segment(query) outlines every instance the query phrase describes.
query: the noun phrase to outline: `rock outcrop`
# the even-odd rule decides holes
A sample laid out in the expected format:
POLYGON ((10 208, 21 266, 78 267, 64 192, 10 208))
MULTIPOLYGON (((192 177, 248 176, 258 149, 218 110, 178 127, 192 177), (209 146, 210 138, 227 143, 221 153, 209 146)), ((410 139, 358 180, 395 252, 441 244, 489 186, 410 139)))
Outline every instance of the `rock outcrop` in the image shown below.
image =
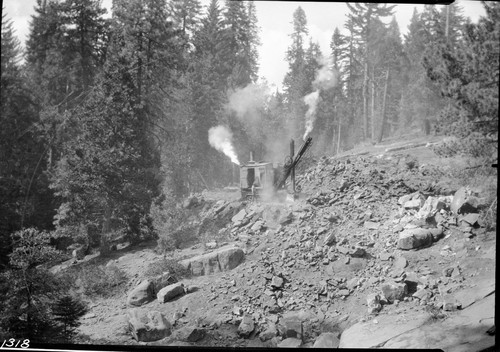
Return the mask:
POLYGON ((180 264, 184 266, 195 276, 206 275, 219 272, 226 271, 233 269, 243 262, 245 255, 242 249, 234 246, 220 247, 218 250, 181 261, 180 264))
POLYGON ((171 334, 171 325, 162 313, 158 311, 146 311, 138 309, 133 309, 128 312, 128 316, 129 330, 131 334, 136 341, 147 342, 156 341, 165 338, 171 334))

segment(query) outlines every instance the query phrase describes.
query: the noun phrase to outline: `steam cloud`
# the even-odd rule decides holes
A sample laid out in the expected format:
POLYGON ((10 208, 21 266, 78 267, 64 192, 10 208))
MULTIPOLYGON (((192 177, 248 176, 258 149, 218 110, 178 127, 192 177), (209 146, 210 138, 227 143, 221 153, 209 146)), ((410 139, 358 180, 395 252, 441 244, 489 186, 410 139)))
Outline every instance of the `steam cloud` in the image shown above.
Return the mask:
POLYGON ((337 72, 331 69, 330 68, 330 60, 320 57, 318 61, 320 67, 316 73, 316 77, 312 84, 315 90, 304 97, 304 101, 308 108, 305 117, 305 132, 303 138, 305 140, 314 127, 314 123, 316 119, 316 111, 320 98, 319 94, 320 90, 324 90, 332 88, 337 84, 337 72))
POLYGON ((208 133, 209 135, 209 141, 210 145, 230 158, 233 163, 240 165, 236 153, 232 144, 232 135, 231 131, 227 128, 223 126, 217 126, 209 129, 208 133))
POLYGON ((264 107, 267 101, 269 94, 268 89, 265 85, 250 84, 243 88, 235 90, 228 95, 228 106, 231 110, 235 111, 237 116, 242 122, 246 122, 248 124, 260 123, 261 117, 258 109, 264 107))

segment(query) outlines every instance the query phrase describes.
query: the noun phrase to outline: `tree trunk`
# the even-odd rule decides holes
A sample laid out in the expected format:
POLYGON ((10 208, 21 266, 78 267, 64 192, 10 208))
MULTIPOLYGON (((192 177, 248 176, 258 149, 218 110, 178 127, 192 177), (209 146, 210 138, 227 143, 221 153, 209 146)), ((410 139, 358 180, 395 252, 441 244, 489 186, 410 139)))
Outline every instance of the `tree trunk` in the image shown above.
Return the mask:
POLYGON ((104 216, 104 220, 100 240, 100 255, 102 256, 108 254, 110 251, 109 235, 111 231, 111 225, 112 209, 110 205, 106 205, 104 216))
POLYGON ((363 136, 364 140, 366 140, 368 135, 368 103, 367 99, 368 99, 367 93, 368 87, 368 64, 366 60, 364 67, 364 77, 362 93, 363 95, 363 136))
POLYGON ((377 143, 379 143, 383 140, 384 127, 386 119, 386 106, 387 94, 388 84, 390 71, 391 70, 387 69, 385 80, 384 92, 383 97, 382 108, 381 117, 381 121, 379 133, 377 140, 377 143))
POLYGON ((451 5, 446 5, 446 15, 445 30, 445 34, 446 42, 448 42, 449 36, 449 10, 451 5))
POLYGON ((340 152, 340 146, 341 130, 341 121, 339 117, 338 130, 337 146, 337 150, 336 151, 338 155, 340 152))
POLYGON ((375 87, 374 72, 374 68, 371 73, 371 123, 371 136, 370 136, 373 140, 375 137, 375 127, 376 123, 375 112, 375 87))

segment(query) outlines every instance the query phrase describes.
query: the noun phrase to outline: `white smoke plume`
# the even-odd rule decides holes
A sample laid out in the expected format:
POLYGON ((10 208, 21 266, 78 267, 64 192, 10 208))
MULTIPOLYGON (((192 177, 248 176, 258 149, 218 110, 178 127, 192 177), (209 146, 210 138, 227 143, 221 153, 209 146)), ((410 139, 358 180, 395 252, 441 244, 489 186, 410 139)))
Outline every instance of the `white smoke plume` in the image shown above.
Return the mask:
POLYGON ((243 121, 251 124, 256 123, 260 123, 261 117, 258 110, 265 106, 269 97, 269 90, 267 86, 263 84, 250 84, 245 87, 231 92, 228 96, 228 108, 236 112, 238 118, 243 121))
POLYGON ((319 94, 320 90, 324 90, 332 88, 336 86, 338 73, 333 69, 330 68, 332 60, 321 57, 318 60, 320 67, 316 73, 315 78, 312 84, 315 90, 304 97, 304 101, 308 107, 305 117, 305 132, 303 138, 304 141, 314 128, 314 123, 316 119, 316 111, 317 105, 320 99, 319 94))
POLYGON ((209 142, 211 146, 220 151, 230 158, 233 163, 240 165, 236 153, 232 144, 232 134, 230 130, 224 126, 219 125, 215 127, 210 128, 208 132, 209 136, 209 142))
POLYGON ((311 131, 312 131, 316 117, 316 110, 319 99, 319 89, 309 94, 304 97, 304 102, 308 105, 308 109, 305 116, 305 132, 303 138, 304 142, 311 131))

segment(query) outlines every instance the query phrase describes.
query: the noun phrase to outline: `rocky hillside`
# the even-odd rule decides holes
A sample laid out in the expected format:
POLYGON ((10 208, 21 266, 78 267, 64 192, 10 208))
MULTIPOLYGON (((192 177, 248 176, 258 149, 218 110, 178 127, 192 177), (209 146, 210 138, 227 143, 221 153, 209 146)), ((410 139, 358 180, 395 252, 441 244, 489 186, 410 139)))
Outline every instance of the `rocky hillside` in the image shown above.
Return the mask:
POLYGON ((197 207, 198 235, 204 242, 168 254, 189 273, 181 277, 168 272, 145 278, 146 265, 162 258, 150 247, 128 252, 124 250, 106 265, 126 270, 129 280, 122 292, 112 297, 94 302, 79 329, 83 342, 120 344, 258 347, 331 347, 441 348, 447 351, 479 351, 494 345, 494 319, 496 226, 489 221, 492 197, 490 185, 465 187, 451 177, 440 161, 431 162, 421 156, 431 153, 422 146, 406 151, 346 156, 341 158, 323 157, 297 177, 302 195, 298 200, 269 203, 256 202, 246 203, 231 199, 218 200, 201 195, 185 203, 186 208, 197 207))

